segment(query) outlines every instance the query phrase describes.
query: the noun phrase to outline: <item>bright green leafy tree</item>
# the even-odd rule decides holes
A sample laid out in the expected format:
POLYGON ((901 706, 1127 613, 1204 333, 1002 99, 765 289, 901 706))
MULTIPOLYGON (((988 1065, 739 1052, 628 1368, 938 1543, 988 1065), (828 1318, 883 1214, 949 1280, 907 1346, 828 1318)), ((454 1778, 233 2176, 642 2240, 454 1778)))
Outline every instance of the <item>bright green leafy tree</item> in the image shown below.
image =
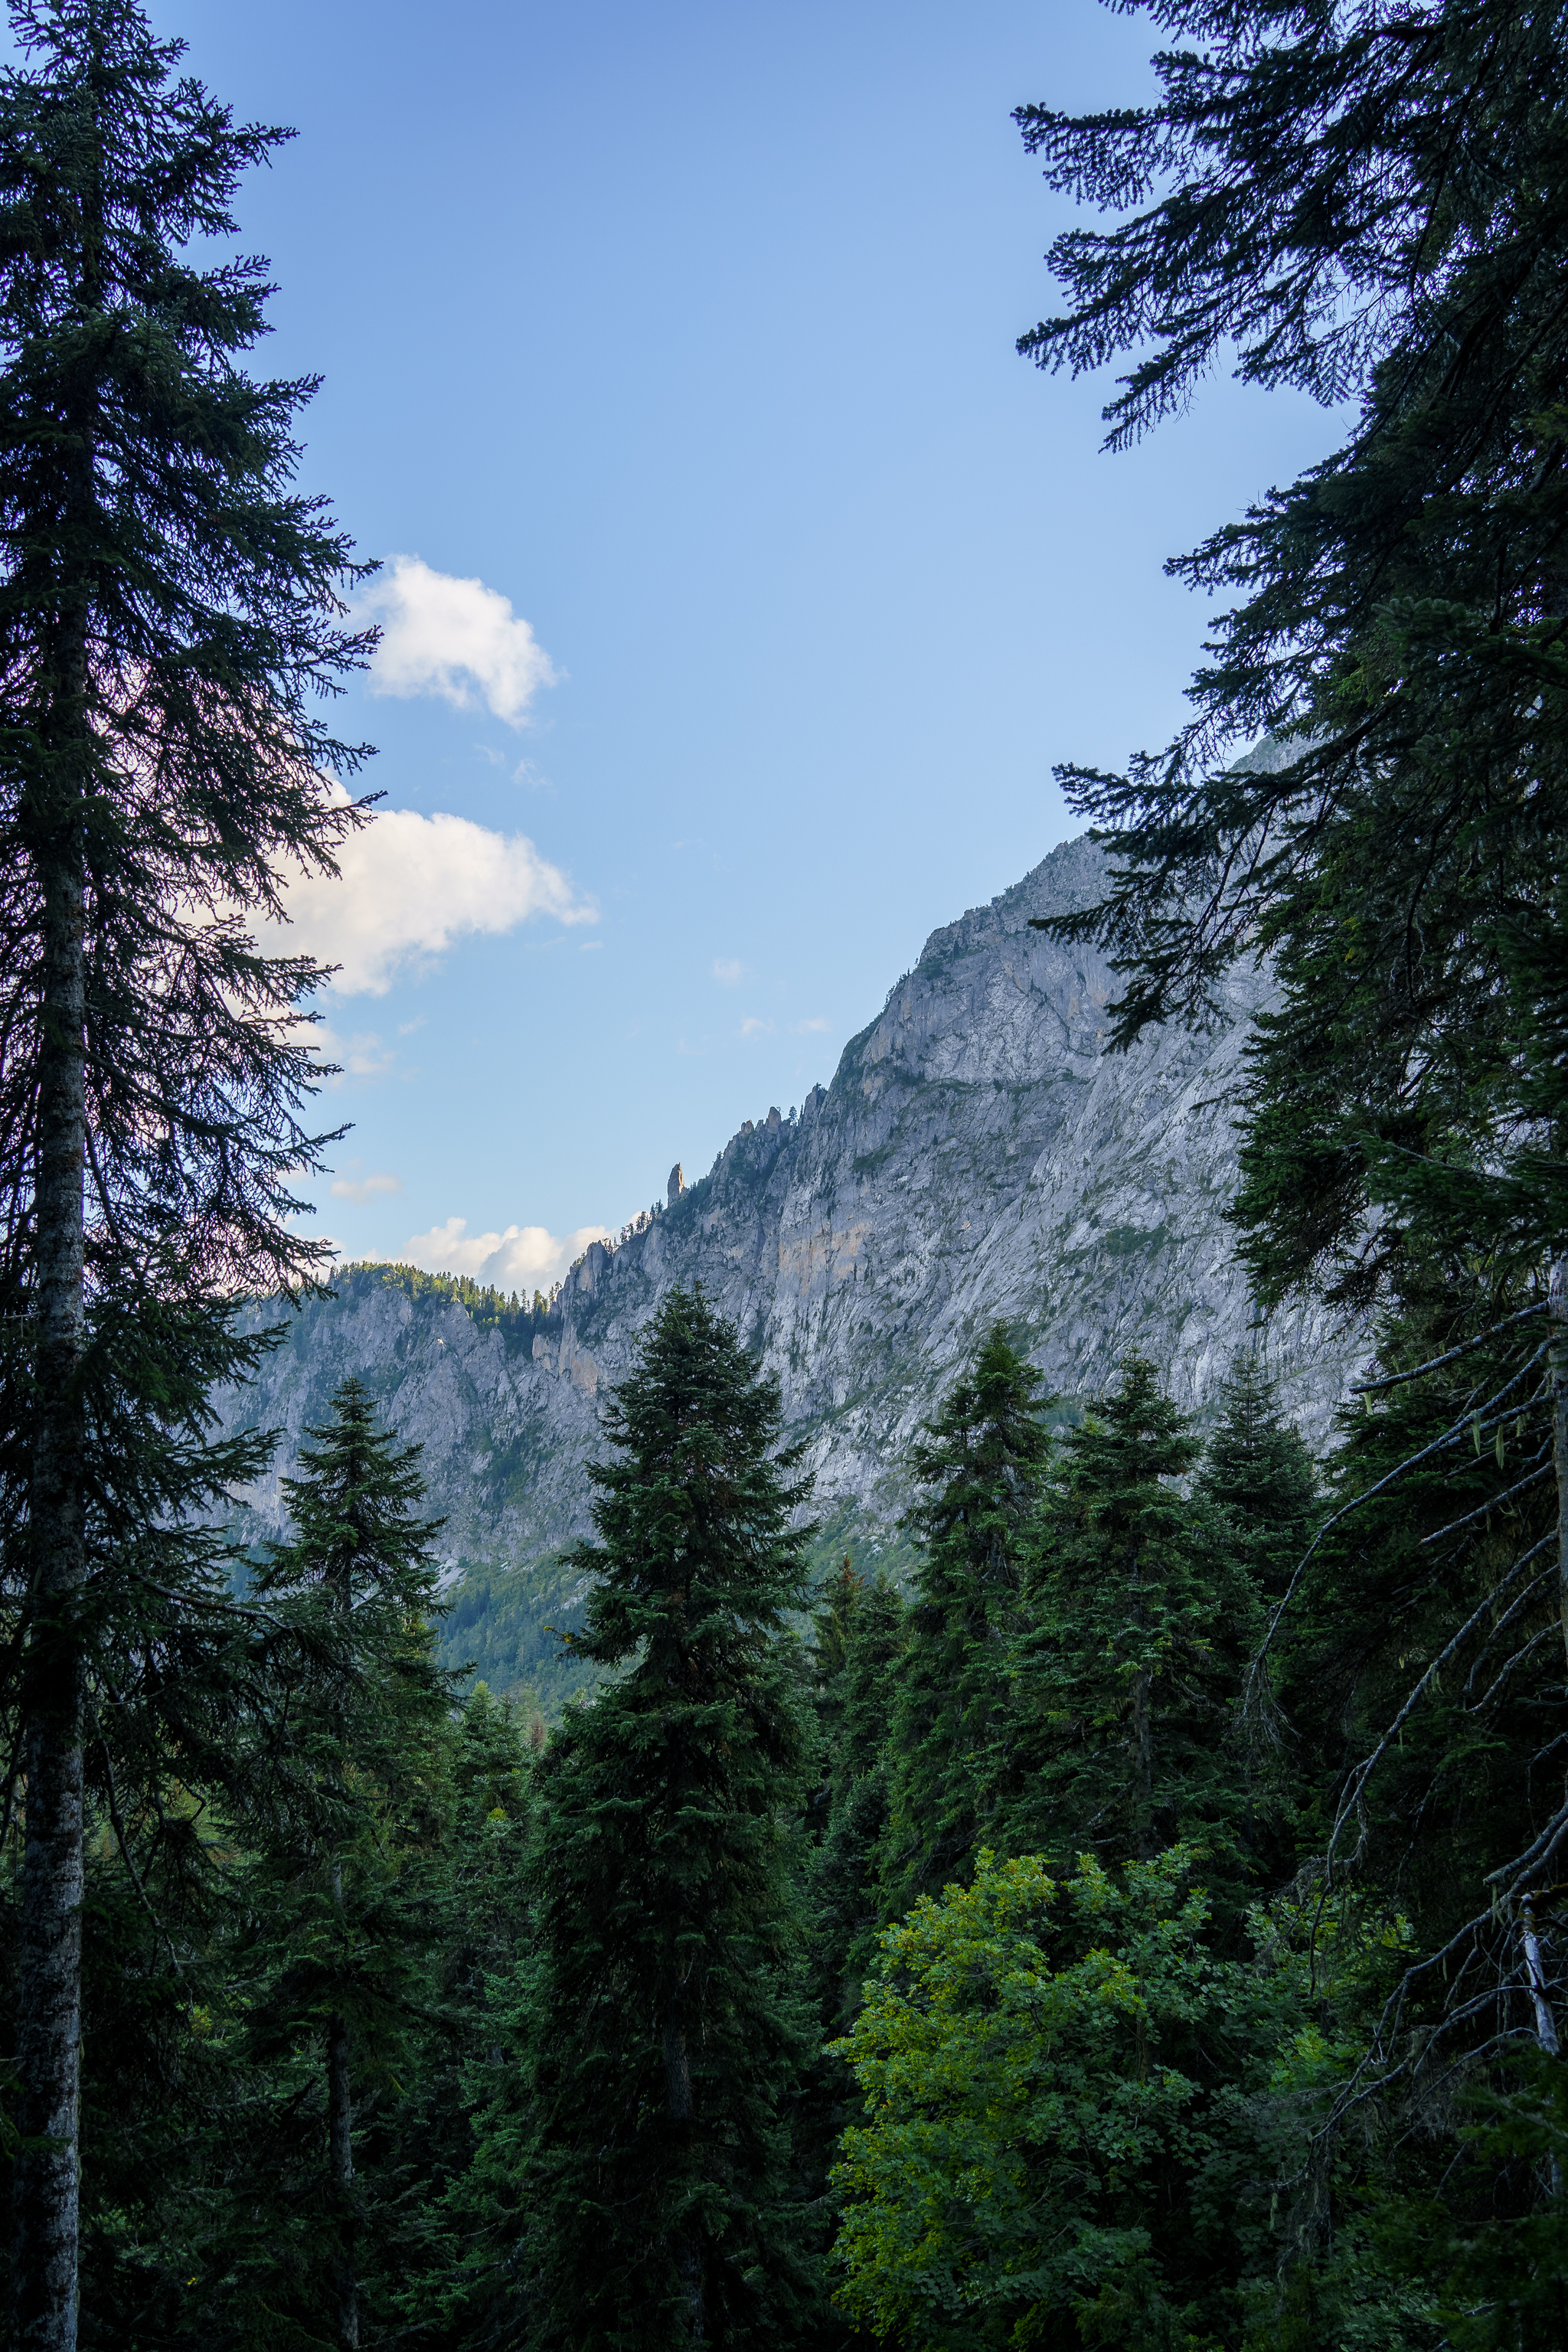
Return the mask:
POLYGON ((861 2328, 902 2346, 962 2352, 1007 2345, 1155 2347, 1215 2339, 1192 2331, 1182 2242, 1191 2221, 1174 2218, 1169 2185, 1196 2171, 1211 2143, 1200 2074, 1231 2037, 1251 2040, 1253 1998, 1240 1969, 1215 1962, 1205 1948, 1206 1904, 1187 1882, 1191 1858, 1179 1850, 1109 1874, 1089 1857, 1059 1883, 1033 1854, 1001 1863, 983 1853, 970 1887, 952 1886, 881 1936, 882 1955, 861 2012, 841 2049, 865 2100, 865 2120, 846 2131, 837 2179, 843 2204, 840 2299, 861 2328))

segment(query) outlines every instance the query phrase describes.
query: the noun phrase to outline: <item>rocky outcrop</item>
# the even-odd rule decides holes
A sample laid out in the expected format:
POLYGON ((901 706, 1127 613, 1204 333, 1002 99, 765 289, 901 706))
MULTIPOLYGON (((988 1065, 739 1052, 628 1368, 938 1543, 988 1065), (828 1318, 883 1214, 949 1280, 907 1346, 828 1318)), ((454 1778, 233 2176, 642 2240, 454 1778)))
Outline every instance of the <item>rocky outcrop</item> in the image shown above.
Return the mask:
MULTIPOLYGON (((603 1391, 626 1372, 642 1327, 671 1285, 700 1281, 780 1381, 789 1427, 806 1442, 823 1512, 837 1537, 887 1543, 907 1498, 900 1464, 909 1441, 983 1328, 1005 1320, 1069 1409, 1102 1388, 1132 1344, 1156 1358, 1178 1398, 1201 1411, 1237 1346, 1261 1339, 1309 1434, 1320 1434, 1343 1382, 1342 1345, 1306 1315, 1280 1316, 1261 1334, 1222 1213, 1236 1182, 1236 1139, 1229 1114, 1260 982, 1237 980, 1211 1031, 1163 1030, 1123 1056, 1108 1054, 1105 1010, 1117 982, 1093 950, 1061 945, 1029 928, 1029 919, 1092 903, 1102 888, 1100 855, 1083 841, 1059 847, 1011 891, 933 934, 876 1020, 846 1047, 834 1079, 789 1113, 745 1121, 705 1176, 689 1184, 673 1169, 667 1211, 612 1249, 595 1243, 566 1279, 551 1316, 521 1344, 449 1300, 425 1300, 374 1268, 346 1278, 339 1300, 307 1310, 253 1389, 226 1400, 226 1419, 283 1427, 281 1465, 347 1370, 368 1381, 404 1435, 420 1440, 453 1570, 539 1560, 584 1527, 603 1391)), ((278 1522, 277 1477, 246 1498, 258 1528, 278 1522)))

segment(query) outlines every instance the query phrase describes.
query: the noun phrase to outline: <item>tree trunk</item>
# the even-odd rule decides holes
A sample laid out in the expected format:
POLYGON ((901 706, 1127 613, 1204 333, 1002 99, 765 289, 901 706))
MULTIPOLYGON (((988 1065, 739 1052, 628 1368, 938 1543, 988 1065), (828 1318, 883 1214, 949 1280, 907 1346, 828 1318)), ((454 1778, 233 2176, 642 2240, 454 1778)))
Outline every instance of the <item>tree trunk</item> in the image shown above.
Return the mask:
MULTIPOLYGON (((352 2040, 346 2020, 335 2012, 327 2021, 330 2169, 338 2217, 338 2242, 334 2264, 337 2340, 341 2352, 358 2352, 359 2337, 353 2150, 353 2101, 351 2070, 352 2040)), ((341 1858, 334 1854, 331 1868, 332 1896, 341 1921, 343 1909, 341 1858)))
POLYGON ((667 2019, 664 2040, 665 2060, 672 2120, 682 2125, 689 2121, 691 2110, 689 2063, 684 2032, 676 2018, 672 2015, 667 2019))
POLYGON ((1553 1258, 1549 1276, 1549 1321, 1551 1380, 1554 1457, 1558 1505, 1559 1605, 1565 1655, 1568 1660, 1568 1255, 1560 1254, 1553 1258))
MULTIPOLYGON (((1136 1780, 1134 1845, 1140 1860, 1151 1860, 1155 1851, 1153 1822, 1153 1748, 1152 1721, 1153 1670, 1148 1664, 1140 1665, 1133 1675, 1131 1693, 1133 1758, 1136 1780)), ((1140 1638, 1147 1629, 1147 1615, 1142 1594, 1142 1562, 1140 1551, 1133 1550, 1131 1582, 1132 1591, 1131 1622, 1140 1638)))
MULTIPOLYGON (((1528 1987, 1533 2012, 1536 2042, 1543 2053, 1554 2059, 1560 2056, 1560 2042, 1547 1992, 1547 1985, 1534 1919, 1532 1899, 1525 1896, 1521 1925, 1521 1939, 1528 1987)), ((1562 2170, 1555 2157, 1551 2158, 1548 2169, 1550 2191, 1554 2200, 1562 2195, 1562 2170)))
POLYGON ((1521 1940, 1525 1964, 1528 1987, 1532 2005, 1537 2042, 1543 2053, 1553 2057, 1559 2056, 1559 2039, 1547 1994, 1546 1981, 1534 1920, 1532 1901, 1527 1896, 1524 1903, 1521 1929, 1521 1940))
POLYGON ((338 2207, 339 2232, 335 2266, 336 2326, 340 2352, 358 2352, 359 2332, 352 2140, 353 2113, 350 2065, 351 2038, 346 2020, 335 2013, 327 2022, 330 2158, 334 2198, 338 2207))
POLYGON ((1137 1815, 1135 1843, 1140 1860, 1152 1860, 1155 1850, 1153 1818, 1153 1750, 1152 1727, 1152 1669, 1142 1666, 1134 1675, 1131 1693, 1133 1745, 1137 1784, 1137 1815))
POLYGON ((700 2347, 705 2342, 705 2321, 701 2237, 693 2230, 681 2236, 677 2248, 677 2263, 687 2307, 686 2321, 687 2339, 692 2347, 700 2347))
MULTIPOLYGON (((694 2347, 704 2343, 703 2250, 700 2231, 688 2228, 678 2236, 674 2250, 676 2268, 687 2305, 686 2339, 694 2347)), ((691 2094, 689 2059, 684 2030, 673 2012, 667 2015, 664 2036, 664 2051, 671 2119, 676 2125, 688 2126, 691 2117, 691 2094)))
POLYGON ((32 1548, 30 1610, 23 1681, 26 1783, 19 1971, 20 2152, 14 2182, 12 2313, 16 2352, 74 2352, 77 2336, 80 1958, 83 1858, 82 1660, 78 1613, 84 1570, 83 1407, 79 1385, 84 1329, 85 1011, 84 882, 79 826, 70 824, 42 872, 45 914, 37 1207, 37 1405, 29 1510, 32 1548))

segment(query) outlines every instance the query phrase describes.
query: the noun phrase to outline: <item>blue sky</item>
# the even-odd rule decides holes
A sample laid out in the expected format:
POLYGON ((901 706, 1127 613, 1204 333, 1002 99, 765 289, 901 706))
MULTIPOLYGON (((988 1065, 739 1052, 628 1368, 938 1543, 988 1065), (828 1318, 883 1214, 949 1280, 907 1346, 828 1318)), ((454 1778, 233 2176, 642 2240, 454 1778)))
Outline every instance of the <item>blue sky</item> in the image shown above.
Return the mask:
POLYGON ((538 5, 158 1, 153 21, 189 38, 193 68, 243 114, 295 124, 300 135, 241 198, 245 246, 268 253, 279 285, 267 367, 325 376, 306 422, 305 481, 328 492, 363 553, 382 557, 388 653, 345 717, 381 748, 371 776, 392 814, 333 901, 300 904, 300 935, 348 961, 322 1009, 349 1066, 322 1122, 353 1121, 319 1216, 347 1255, 414 1255, 531 1287, 585 1227, 615 1226, 661 1193, 672 1160, 698 1174, 743 1118, 799 1103, 940 924, 1009 886, 1071 828, 1049 773, 1058 759, 1117 764, 1176 724, 1205 616, 1160 564, 1333 444, 1336 422, 1300 399, 1215 383, 1190 414, 1126 457, 1098 454, 1106 383, 1048 380, 1015 354, 1015 337, 1057 304, 1041 254, 1062 218, 1008 119, 1017 102, 1124 103, 1148 88, 1149 27, 1084 0, 944 8, 914 0, 538 5))

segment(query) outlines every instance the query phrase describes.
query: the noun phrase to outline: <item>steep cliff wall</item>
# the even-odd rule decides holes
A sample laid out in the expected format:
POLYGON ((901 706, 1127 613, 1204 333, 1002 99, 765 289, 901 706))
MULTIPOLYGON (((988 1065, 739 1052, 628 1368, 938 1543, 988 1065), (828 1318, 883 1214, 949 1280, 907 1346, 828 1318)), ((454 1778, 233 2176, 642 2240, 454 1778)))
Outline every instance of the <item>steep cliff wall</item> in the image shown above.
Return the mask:
MULTIPOLYGON (((1200 1408, 1255 1318, 1221 1213, 1236 1183, 1235 1136, 1227 1115, 1258 983, 1238 982, 1212 1033, 1163 1030, 1126 1056, 1106 1053, 1104 1009, 1116 981, 1093 950, 1058 946, 1028 928, 1029 918, 1091 903, 1100 891, 1100 856, 1081 841, 1058 848, 1011 891, 933 934, 879 1017, 846 1048, 830 1087, 816 1087, 796 1114, 745 1121, 705 1177, 678 1192, 662 1216, 612 1253, 596 1244, 565 1284, 556 1311, 525 1352, 449 1302, 421 1300, 375 1269, 347 1277, 338 1301, 306 1311, 254 1389, 225 1401, 227 1420, 284 1428, 279 1470, 347 1370, 364 1378, 405 1436, 420 1439, 453 1575, 538 1562, 587 1523, 584 1465, 598 1445, 598 1397, 626 1371, 640 1328, 669 1286, 700 1279, 780 1380, 790 1427, 805 1439, 832 1532, 886 1545, 906 1498, 899 1464, 907 1443, 983 1326, 1003 1317, 1067 1402, 1093 1395, 1133 1342, 1158 1360, 1178 1398, 1200 1408)), ((1265 1344, 1310 1434, 1320 1432, 1342 1381, 1342 1347, 1308 1318, 1276 1318, 1265 1344)), ((246 1498, 258 1531, 279 1523, 277 1475, 246 1498)))

